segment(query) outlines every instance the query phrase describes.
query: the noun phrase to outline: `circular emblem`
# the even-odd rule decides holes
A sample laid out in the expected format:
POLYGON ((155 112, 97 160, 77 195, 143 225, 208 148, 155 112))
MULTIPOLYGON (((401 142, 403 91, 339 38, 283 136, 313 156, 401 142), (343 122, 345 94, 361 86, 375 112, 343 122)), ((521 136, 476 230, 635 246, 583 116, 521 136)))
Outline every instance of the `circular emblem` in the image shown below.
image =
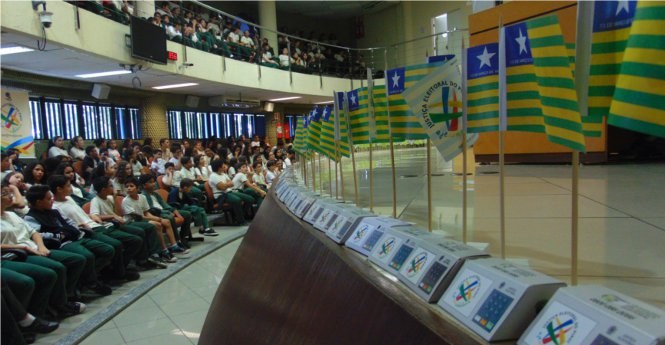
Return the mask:
POLYGON ((382 258, 390 254, 394 248, 395 246, 395 237, 391 237, 382 243, 378 254, 380 258, 382 258))
POLYGON ((357 241, 362 239, 365 235, 366 233, 369 229, 369 225, 365 224, 362 224, 359 228, 354 234, 354 236, 353 241, 357 241))
POLYGON ((454 302, 455 306, 460 307, 469 304, 474 297, 478 294, 481 285, 480 278, 476 275, 472 275, 463 280, 457 289, 454 295, 454 302))
POLYGON ((578 323, 576 315, 569 311, 564 311, 556 314, 547 320, 544 328, 540 330, 537 336, 536 336, 540 344, 547 345, 564 345, 569 343, 574 337, 577 331, 578 323))
POLYGON ((417 255, 413 258, 409 264, 409 268, 408 268, 406 273, 408 277, 412 277, 419 273, 426 264, 427 262, 428 256, 426 252, 422 252, 417 255))
POLYGON ((23 122, 22 115, 19 109, 11 103, 7 103, 2 106, 2 123, 3 127, 7 129, 11 133, 16 133, 20 128, 23 122))

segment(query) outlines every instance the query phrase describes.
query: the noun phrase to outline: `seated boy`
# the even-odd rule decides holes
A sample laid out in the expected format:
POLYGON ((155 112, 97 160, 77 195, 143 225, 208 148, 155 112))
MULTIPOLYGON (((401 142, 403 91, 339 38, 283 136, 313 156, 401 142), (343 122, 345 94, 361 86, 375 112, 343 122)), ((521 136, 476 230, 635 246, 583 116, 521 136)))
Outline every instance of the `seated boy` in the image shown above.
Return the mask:
POLYGON ((167 249, 166 245, 163 241, 161 247, 165 249, 160 253, 160 257, 168 262, 174 262, 177 260, 172 253, 184 253, 185 249, 178 246, 174 234, 171 224, 168 220, 151 214, 146 197, 143 195, 139 194, 139 185, 135 178, 131 177, 125 183, 125 187, 128 195, 123 199, 122 206, 124 216, 126 221, 135 220, 141 221, 145 220, 156 227, 158 234, 165 233, 169 239, 170 245, 167 249))
POLYGON ((180 212, 166 203, 166 202, 159 194, 155 192, 155 178, 150 174, 145 174, 140 177, 139 184, 142 186, 143 190, 142 194, 146 197, 147 203, 153 214, 162 218, 168 219, 173 229, 177 228, 175 217, 180 215, 184 220, 179 232, 174 231, 177 243, 180 247, 187 248, 189 247, 187 240, 191 235, 191 225, 192 217, 190 212, 183 210, 180 212))
POLYGON ((248 167, 246 163, 242 163, 239 167, 238 171, 233 178, 233 188, 234 192, 239 193, 243 193, 252 197, 253 197, 258 208, 260 206, 263 200, 267 193, 261 189, 255 184, 247 177, 248 171, 248 167))
POLYGON ((172 189, 168 197, 168 203, 173 204, 177 203, 181 206, 178 208, 182 211, 187 211, 191 214, 195 224, 195 226, 199 226, 199 233, 206 236, 216 236, 218 235, 214 230, 209 227, 208 218, 206 214, 205 209, 197 205, 190 196, 190 191, 193 185, 193 180, 186 178, 180 181, 180 187, 177 189, 172 189))
POLYGON ((132 260, 142 247, 143 243, 140 237, 124 232, 118 229, 110 222, 102 222, 96 215, 89 215, 70 197, 71 191, 71 181, 63 175, 55 175, 50 177, 48 183, 51 190, 54 195, 55 201, 52 207, 59 211, 63 217, 72 221, 80 228, 92 232, 92 238, 96 239, 113 246, 116 254, 113 259, 110 269, 105 278, 108 280, 124 279, 128 281, 136 280, 140 278, 139 274, 136 270, 127 268, 128 263, 132 260))
POLYGON ((44 185, 38 185, 30 188, 26 193, 26 198, 30 206, 30 210, 24 219, 30 227, 40 232, 43 238, 47 240, 47 248, 61 250, 84 256, 86 260, 85 265, 79 279, 81 285, 103 296, 111 294, 111 288, 99 281, 96 274, 110 264, 115 254, 113 246, 92 238, 91 234, 86 234, 70 223, 57 211, 53 209, 53 195, 48 186, 44 185))
POLYGON ((91 201, 90 210, 90 214, 98 217, 103 221, 113 222, 121 230, 139 237, 143 240, 143 245, 141 249, 137 254, 135 258, 138 265, 145 268, 166 268, 166 265, 159 255, 162 250, 160 243, 164 241, 161 233, 157 234, 155 226, 146 221, 127 221, 121 216, 115 213, 115 205, 113 191, 113 185, 108 177, 102 176, 97 178, 93 181, 93 185, 97 193, 96 197, 91 201))

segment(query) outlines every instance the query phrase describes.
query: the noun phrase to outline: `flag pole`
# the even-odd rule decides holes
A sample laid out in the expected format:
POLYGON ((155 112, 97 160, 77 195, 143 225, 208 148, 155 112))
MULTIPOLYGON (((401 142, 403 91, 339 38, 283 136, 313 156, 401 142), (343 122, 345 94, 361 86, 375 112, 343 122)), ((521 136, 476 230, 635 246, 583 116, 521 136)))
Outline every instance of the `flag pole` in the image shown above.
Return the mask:
POLYGON ((372 141, 370 138, 369 147, 369 177, 370 197, 369 206, 370 212, 374 212, 374 195, 373 174, 373 146, 372 141))
POLYGON ((369 183, 370 195, 369 206, 370 212, 374 212, 374 196, 373 173, 373 142, 376 137, 376 126, 374 109, 373 86, 373 81, 371 68, 367 68, 367 77, 368 109, 368 116, 369 138, 369 183))
POLYGON ((323 184, 322 171, 321 154, 317 154, 318 160, 318 166, 319 178, 319 182, 320 192, 322 196, 323 194, 323 184))
POLYGON ((301 164, 302 164, 303 174, 305 185, 306 187, 310 186, 308 185, 307 168, 307 160, 308 160, 306 155, 303 151, 302 156, 303 158, 301 164))
POLYGON ((316 166, 315 159, 314 157, 315 153, 312 153, 311 162, 312 184, 312 191, 315 192, 316 190, 316 166))
POLYGON ((427 155, 426 153, 427 161, 427 187, 428 191, 427 195, 428 199, 428 231, 432 233, 432 199, 431 176, 431 151, 430 146, 431 140, 428 138, 426 142, 427 155))
POLYGON ((462 97, 463 101, 462 110, 462 159, 463 167, 462 186, 463 190, 462 197, 463 195, 462 206, 462 239, 463 243, 467 243, 468 239, 467 220, 468 215, 467 210, 468 201, 467 182, 467 143, 466 145, 467 137, 467 117, 468 113, 467 96, 467 84, 466 80, 467 76, 467 53, 464 42, 464 38, 462 37, 461 47, 462 49, 462 76, 461 80, 462 86, 462 97))
POLYGON ((332 171, 331 167, 332 165, 330 157, 328 157, 328 166, 329 184, 329 189, 331 197, 333 195, 332 184, 332 171))
MULTIPOLYGON (((588 116, 588 72, 590 68, 590 64, 591 44, 582 44, 581 42, 587 43, 592 41, 592 29, 594 5, 592 2, 579 1, 577 5, 576 42, 575 73, 575 82, 578 99, 579 110, 581 116, 588 116)), ((572 170, 571 235, 571 285, 575 286, 578 282, 578 257, 579 195, 579 176, 580 152, 573 149, 572 156, 572 170)))
POLYGON ((503 17, 499 18, 499 46, 498 50, 499 70, 499 109, 500 113, 499 144, 499 151, 500 205, 500 255, 503 260, 506 256, 506 250, 505 239, 506 235, 505 220, 505 134, 507 127, 506 81, 505 40, 504 34, 503 17))
MULTIPOLYGON (((352 162, 353 178, 354 182, 354 186, 355 204, 359 205, 358 185, 356 169, 355 152, 353 145, 353 137, 351 131, 351 126, 349 113, 348 108, 348 99, 345 98, 344 106, 345 108, 345 115, 347 128, 347 133, 349 133, 350 144, 349 145, 352 162)), ((350 82, 351 90, 353 90, 353 80, 351 77, 350 82)))
MULTIPOLYGON (((394 141, 392 136, 391 125, 390 107, 388 103, 387 109, 387 113, 389 130, 390 150, 390 154, 392 175, 392 199, 393 203, 392 208, 392 217, 397 219, 397 212, 396 189, 396 172, 394 150, 394 141)), ((386 102, 390 103, 389 102, 388 95, 388 77, 387 73, 388 69, 388 65, 387 48, 384 51, 384 68, 385 90, 386 102)))

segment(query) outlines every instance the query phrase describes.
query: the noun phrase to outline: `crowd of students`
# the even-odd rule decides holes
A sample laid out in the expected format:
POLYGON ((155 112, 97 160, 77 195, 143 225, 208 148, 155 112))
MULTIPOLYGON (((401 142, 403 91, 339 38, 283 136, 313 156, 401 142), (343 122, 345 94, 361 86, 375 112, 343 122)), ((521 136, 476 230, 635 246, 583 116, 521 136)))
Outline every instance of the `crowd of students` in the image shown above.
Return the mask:
POLYGON ((193 235, 192 224, 202 236, 217 236, 210 226, 208 214, 229 209, 232 225, 245 225, 257 211, 273 180, 293 159, 294 153, 280 142, 274 147, 256 137, 251 141, 243 136, 238 139, 196 141, 192 144, 188 139, 173 145, 167 137, 159 141, 159 147, 153 147, 151 138, 142 144, 127 139, 120 148, 114 140, 95 140, 95 144, 85 147, 83 138, 75 136, 67 150, 62 137, 51 138, 49 147, 40 160, 24 165, 15 151, 1 151, 2 189, 0 240, 2 252, 0 263, 2 286, 2 319, 3 345, 8 333, 18 344, 34 342, 36 334, 52 332, 60 324, 56 321, 85 312, 85 300, 113 293, 110 286, 140 279, 140 271, 166 267, 180 256, 188 253, 193 235))

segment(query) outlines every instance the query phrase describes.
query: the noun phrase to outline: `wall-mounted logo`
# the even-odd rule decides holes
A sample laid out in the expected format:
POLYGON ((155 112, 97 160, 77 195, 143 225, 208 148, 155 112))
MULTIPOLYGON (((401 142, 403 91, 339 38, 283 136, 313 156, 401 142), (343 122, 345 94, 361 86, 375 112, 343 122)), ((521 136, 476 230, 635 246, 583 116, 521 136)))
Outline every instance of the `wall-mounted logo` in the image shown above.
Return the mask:
POLYGON ((476 275, 472 275, 463 280, 459 285, 456 292, 454 296, 454 306, 460 307, 469 304, 478 293, 480 289, 481 285, 480 278, 476 275))
POLYGON ((11 133, 16 133, 20 129, 23 122, 23 118, 20 110, 11 103, 7 103, 2 106, 2 123, 3 127, 11 133))

